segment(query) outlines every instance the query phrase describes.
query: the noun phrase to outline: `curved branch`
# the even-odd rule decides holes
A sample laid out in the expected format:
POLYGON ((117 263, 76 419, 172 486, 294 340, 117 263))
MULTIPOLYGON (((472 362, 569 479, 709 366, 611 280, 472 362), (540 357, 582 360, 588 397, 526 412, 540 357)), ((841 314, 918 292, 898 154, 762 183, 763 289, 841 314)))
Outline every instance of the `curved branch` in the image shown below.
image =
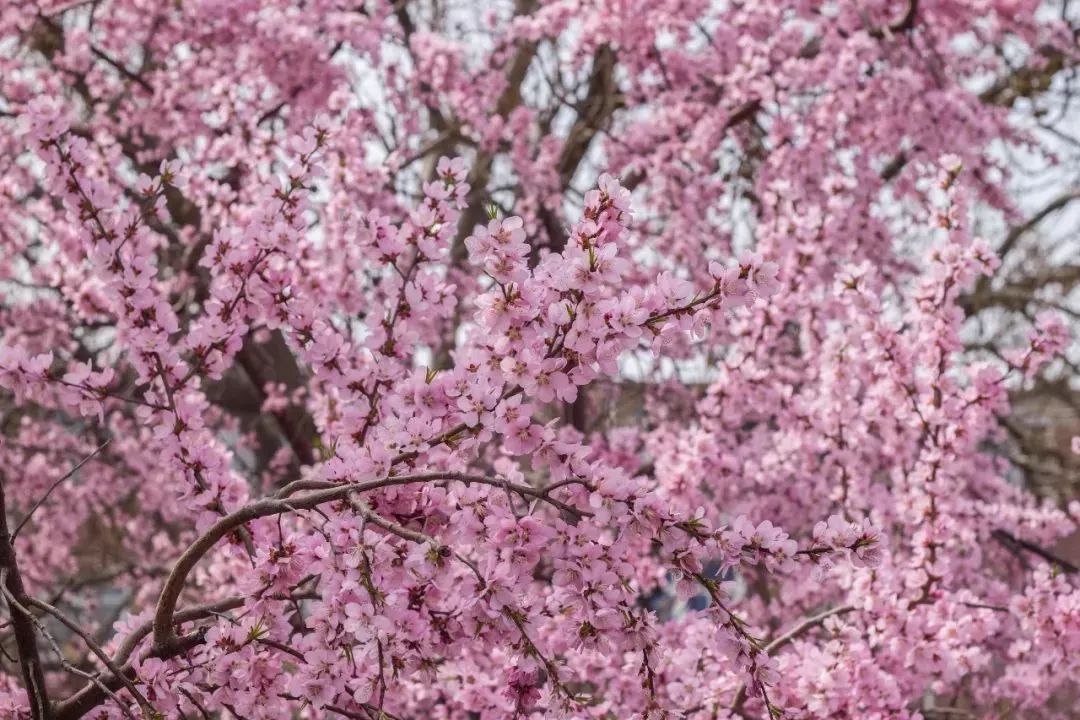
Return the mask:
POLYGON ((383 478, 362 483, 343 485, 316 491, 286 499, 269 498, 253 503, 223 517, 208 529, 187 548, 177 561, 169 575, 159 597, 153 620, 154 653, 162 654, 171 653, 180 641, 174 630, 176 606, 189 574, 198 562, 224 537, 256 519, 311 509, 327 503, 343 500, 354 494, 387 487, 443 480, 490 485, 547 502, 561 510, 583 516, 588 514, 550 497, 545 490, 486 476, 455 472, 436 472, 383 478))
POLYGON ((883 39, 891 35, 907 32, 913 29, 918 15, 918 0, 909 0, 908 8, 904 16, 896 21, 886 26, 873 28, 869 31, 869 35, 876 39, 883 39))
MULTIPOLYGON (((129 660, 141 641, 152 632, 152 621, 147 621, 130 632, 118 649, 111 662, 119 671, 119 675, 114 673, 89 683, 72 695, 55 705, 54 720, 76 720, 97 706, 106 697, 106 693, 123 687, 126 680, 134 679, 134 669, 129 660)), ((249 598, 238 596, 216 602, 183 609, 174 614, 174 622, 179 624, 205 618, 243 606, 249 598)), ((178 647, 181 651, 187 649, 194 639, 199 640, 199 633, 182 638, 178 647)), ((274 599, 307 599, 305 595, 275 596, 274 599)), ((158 656, 152 651, 145 656, 158 656)))

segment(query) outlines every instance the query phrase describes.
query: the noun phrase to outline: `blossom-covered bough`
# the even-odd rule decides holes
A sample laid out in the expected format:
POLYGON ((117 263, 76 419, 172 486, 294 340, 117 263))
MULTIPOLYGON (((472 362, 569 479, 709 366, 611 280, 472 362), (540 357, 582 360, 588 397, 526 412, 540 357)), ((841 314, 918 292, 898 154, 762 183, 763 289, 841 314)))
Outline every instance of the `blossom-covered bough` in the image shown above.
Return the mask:
POLYGON ((1000 259, 970 228, 977 211, 1014 217, 994 143, 1031 140, 1009 123, 997 84, 979 94, 972 79, 1010 72, 996 48, 1006 41, 1027 49, 1032 68, 1074 61, 1068 22, 1030 2, 711 3, 647 1, 381 2, 17 2, 0 9, 0 440, 0 717, 39 720, 87 718, 820 718, 1065 717, 1080 679, 1080 594, 1075 567, 1051 548, 1074 529, 1079 507, 1045 502, 1025 488, 1004 449, 1011 393, 1070 359, 1064 316, 1044 312, 988 361, 970 349, 968 321, 1000 259))

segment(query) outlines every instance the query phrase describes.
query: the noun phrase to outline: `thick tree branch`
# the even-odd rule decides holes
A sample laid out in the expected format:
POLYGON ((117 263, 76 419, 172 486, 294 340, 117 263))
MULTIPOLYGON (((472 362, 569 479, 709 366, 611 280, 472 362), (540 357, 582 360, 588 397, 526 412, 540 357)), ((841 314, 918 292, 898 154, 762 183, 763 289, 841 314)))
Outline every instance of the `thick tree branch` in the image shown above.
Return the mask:
POLYGON ((32 720, 51 720, 53 716, 38 650, 34 618, 29 613, 19 610, 27 608, 28 598, 19 569, 7 522, 5 490, 6 479, 0 475, 0 575, 0 585, 14 602, 8 603, 25 688, 28 696, 32 720))
POLYGON ((1067 55, 1056 48, 1044 47, 1039 50, 1040 61, 1026 65, 1003 77, 981 93, 980 98, 984 103, 1010 108, 1021 98, 1032 99, 1042 94, 1049 88, 1053 78, 1060 71, 1076 64, 1076 57, 1067 55))

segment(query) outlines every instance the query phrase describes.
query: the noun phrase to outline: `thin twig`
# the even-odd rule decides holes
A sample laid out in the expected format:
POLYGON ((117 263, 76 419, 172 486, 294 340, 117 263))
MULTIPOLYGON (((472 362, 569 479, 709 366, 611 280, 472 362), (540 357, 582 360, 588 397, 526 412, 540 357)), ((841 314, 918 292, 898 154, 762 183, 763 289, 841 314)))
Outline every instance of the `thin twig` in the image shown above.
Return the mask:
POLYGON ((74 621, 57 608, 43 601, 28 596, 28 604, 38 608, 51 615, 83 640, 87 647, 124 685, 144 710, 153 710, 152 706, 133 683, 109 657, 93 638, 74 621))
POLYGON ((92 452, 84 458, 63 476, 54 482, 42 496, 30 509, 25 516, 17 525, 11 535, 11 542, 14 543, 19 533, 23 527, 31 518, 36 510, 45 503, 50 495, 58 486, 71 477, 80 469, 111 443, 112 438, 108 438, 92 452))

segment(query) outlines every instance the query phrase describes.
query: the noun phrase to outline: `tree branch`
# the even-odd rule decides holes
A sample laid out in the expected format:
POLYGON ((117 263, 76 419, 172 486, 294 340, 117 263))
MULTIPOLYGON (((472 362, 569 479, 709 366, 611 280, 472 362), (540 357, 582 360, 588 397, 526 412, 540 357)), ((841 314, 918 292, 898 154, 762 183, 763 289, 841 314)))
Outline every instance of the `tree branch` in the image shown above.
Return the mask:
MULTIPOLYGON (((137 647, 152 631, 152 621, 148 621, 134 629, 124 640, 113 657, 112 662, 120 672, 120 676, 113 674, 89 683, 81 689, 55 705, 54 720, 77 720, 96 707, 114 690, 124 687, 124 678, 133 679, 135 675, 132 665, 128 662, 137 647)), ((198 620, 241 607, 250 598, 237 596, 213 603, 183 609, 175 613, 174 622, 179 624, 198 620)), ((201 633, 195 633, 184 638, 172 655, 179 654, 201 642, 201 633)), ((291 595, 287 596, 273 596, 277 599, 307 599, 308 595, 291 595)), ((146 656, 163 657, 150 651, 146 656)))
POLYGON ((255 502, 222 518, 209 528, 185 550, 172 569, 160 594, 153 621, 154 653, 169 654, 183 640, 175 634, 175 609, 189 573, 202 558, 223 538, 252 521, 260 518, 312 509, 324 504, 345 499, 354 494, 387 487, 443 480, 490 485, 533 498, 541 499, 561 510, 575 513, 580 516, 587 513, 550 497, 545 490, 486 476, 452 472, 438 472, 385 478, 362 483, 337 486, 286 499, 270 498, 255 502))
POLYGON ((29 597, 27 599, 29 606, 36 607, 54 617, 72 632, 82 639, 87 647, 108 669, 115 676, 121 680, 124 686, 138 702, 140 706, 144 711, 153 709, 151 705, 134 684, 109 657, 91 636, 87 633, 73 620, 65 615, 62 611, 46 602, 29 597))
POLYGON ((78 463, 67 473, 52 484, 30 509, 25 516, 18 524, 12 532, 10 540, 13 545, 20 531, 31 518, 36 510, 49 499, 48 498, 55 489, 65 481, 71 477, 82 467, 102 451, 113 440, 109 438, 92 452, 78 463))
MULTIPOLYGON (((822 612, 818 614, 804 619, 791 629, 773 640, 763 648, 766 655, 776 652, 809 630, 820 625, 826 620, 831 617, 848 613, 856 609, 851 605, 843 605, 822 612)), ((747 698, 747 686, 744 682, 740 687, 732 704, 732 711, 740 715, 747 698)))
POLYGON ((1021 549, 1036 555, 1048 562, 1059 567, 1062 571, 1070 574, 1080 572, 1080 568, 1050 551, 1036 544, 1018 537, 1005 530, 998 529, 991 532, 994 539, 1005 546, 1021 549))
POLYGON ((0 586, 9 598, 9 609, 25 688, 28 695, 32 720, 52 720, 52 708, 48 697, 35 634, 35 618, 25 610, 28 598, 22 580, 7 523, 5 491, 5 479, 0 475, 0 576, 0 586))

